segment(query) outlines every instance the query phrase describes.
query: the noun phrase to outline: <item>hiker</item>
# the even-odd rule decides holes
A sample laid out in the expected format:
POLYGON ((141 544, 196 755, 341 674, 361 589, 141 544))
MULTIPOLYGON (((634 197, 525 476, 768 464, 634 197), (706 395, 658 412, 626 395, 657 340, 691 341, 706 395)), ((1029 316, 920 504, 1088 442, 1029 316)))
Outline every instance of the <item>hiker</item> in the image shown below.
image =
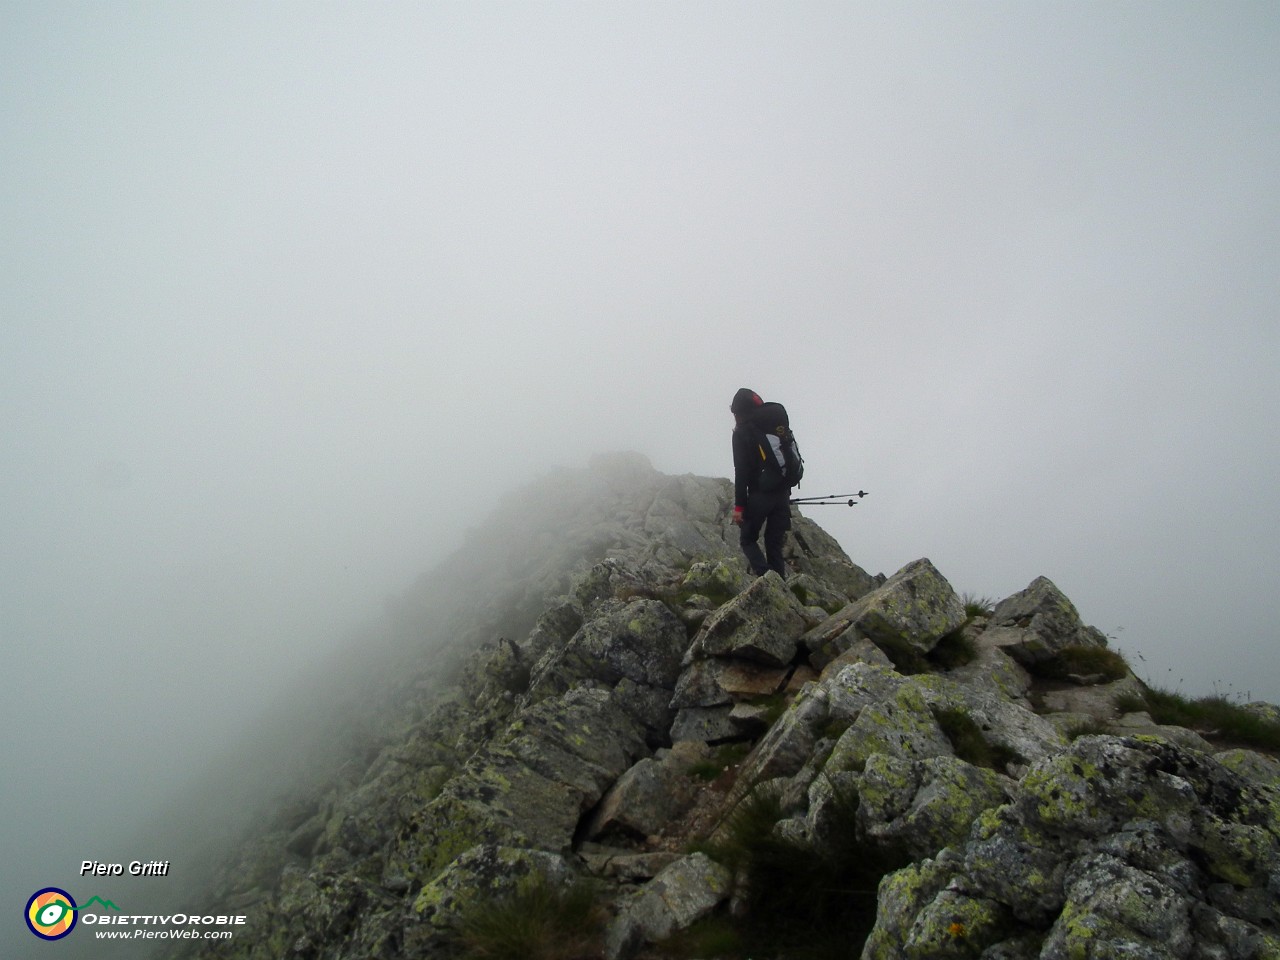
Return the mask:
POLYGON ((785 577, 786 569, 782 554, 786 533, 791 527, 790 494, 802 471, 790 432, 785 409, 779 403, 766 403, 752 390, 743 387, 735 393, 730 408, 735 418, 732 445, 734 468, 734 505, 732 522, 740 527, 740 544, 752 571, 758 576, 772 570, 785 577), (764 552, 758 542, 763 529, 764 552))

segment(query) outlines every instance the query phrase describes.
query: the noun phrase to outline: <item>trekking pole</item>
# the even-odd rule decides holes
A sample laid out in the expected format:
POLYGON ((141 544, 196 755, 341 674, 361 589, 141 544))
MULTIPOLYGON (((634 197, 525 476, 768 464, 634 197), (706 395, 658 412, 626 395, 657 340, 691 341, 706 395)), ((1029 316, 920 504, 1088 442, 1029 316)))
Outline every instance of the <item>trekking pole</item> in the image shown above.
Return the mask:
POLYGON ((832 495, 804 498, 791 498, 789 504, 810 506, 819 505, 845 505, 851 507, 858 504, 857 498, 865 497, 869 492, 861 490, 855 494, 832 495))

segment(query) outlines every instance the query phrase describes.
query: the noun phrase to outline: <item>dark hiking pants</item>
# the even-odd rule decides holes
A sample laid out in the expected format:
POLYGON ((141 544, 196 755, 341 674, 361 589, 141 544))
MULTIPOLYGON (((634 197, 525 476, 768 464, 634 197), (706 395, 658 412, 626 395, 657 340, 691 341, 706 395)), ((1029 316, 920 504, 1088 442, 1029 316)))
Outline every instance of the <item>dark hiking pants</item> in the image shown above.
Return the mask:
POLYGON ((740 545, 754 574, 761 575, 772 569, 784 577, 786 570, 782 555, 786 532, 791 528, 790 500, 789 489, 767 493, 757 492, 751 493, 743 512, 744 518, 740 530, 740 545), (759 540, 763 529, 764 552, 760 550, 759 540))

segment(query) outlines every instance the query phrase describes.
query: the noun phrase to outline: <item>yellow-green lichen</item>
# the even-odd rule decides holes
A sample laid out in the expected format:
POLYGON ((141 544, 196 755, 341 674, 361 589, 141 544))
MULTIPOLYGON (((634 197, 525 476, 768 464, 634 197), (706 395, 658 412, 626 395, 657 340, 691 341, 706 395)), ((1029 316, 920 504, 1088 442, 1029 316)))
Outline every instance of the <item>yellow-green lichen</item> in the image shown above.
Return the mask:
POLYGON ((1023 794, 1034 802, 1036 815, 1044 824, 1064 828, 1069 828, 1097 815, 1099 809, 1094 787, 1101 775, 1097 767, 1085 760, 1068 755, 1060 755, 1028 773, 1022 780, 1023 794))

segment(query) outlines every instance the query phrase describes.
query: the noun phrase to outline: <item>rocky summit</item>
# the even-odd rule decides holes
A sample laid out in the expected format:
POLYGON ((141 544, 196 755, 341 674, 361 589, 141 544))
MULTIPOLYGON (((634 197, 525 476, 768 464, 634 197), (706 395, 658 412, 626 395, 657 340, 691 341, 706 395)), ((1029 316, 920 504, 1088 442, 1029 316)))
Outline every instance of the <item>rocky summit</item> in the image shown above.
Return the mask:
MULTIPOLYGON (((509 499, 450 562, 391 606, 406 630, 355 679, 326 754, 226 860, 203 894, 210 912, 248 917, 232 941, 190 946, 180 957, 346 960, 454 957, 859 957, 870 960, 977 957, 999 960, 1090 958, 1280 959, 1280 767, 1266 742, 1170 723, 1152 713, 1150 692, 1047 577, 1033 577, 1024 591, 994 603, 962 599, 927 558, 886 576, 867 574, 813 520, 797 515, 787 546, 788 576, 749 577, 737 545, 728 480, 661 474, 639 455, 616 455, 554 474, 509 499)), ((1280 729, 1274 706, 1239 705, 1265 734, 1280 729)))

